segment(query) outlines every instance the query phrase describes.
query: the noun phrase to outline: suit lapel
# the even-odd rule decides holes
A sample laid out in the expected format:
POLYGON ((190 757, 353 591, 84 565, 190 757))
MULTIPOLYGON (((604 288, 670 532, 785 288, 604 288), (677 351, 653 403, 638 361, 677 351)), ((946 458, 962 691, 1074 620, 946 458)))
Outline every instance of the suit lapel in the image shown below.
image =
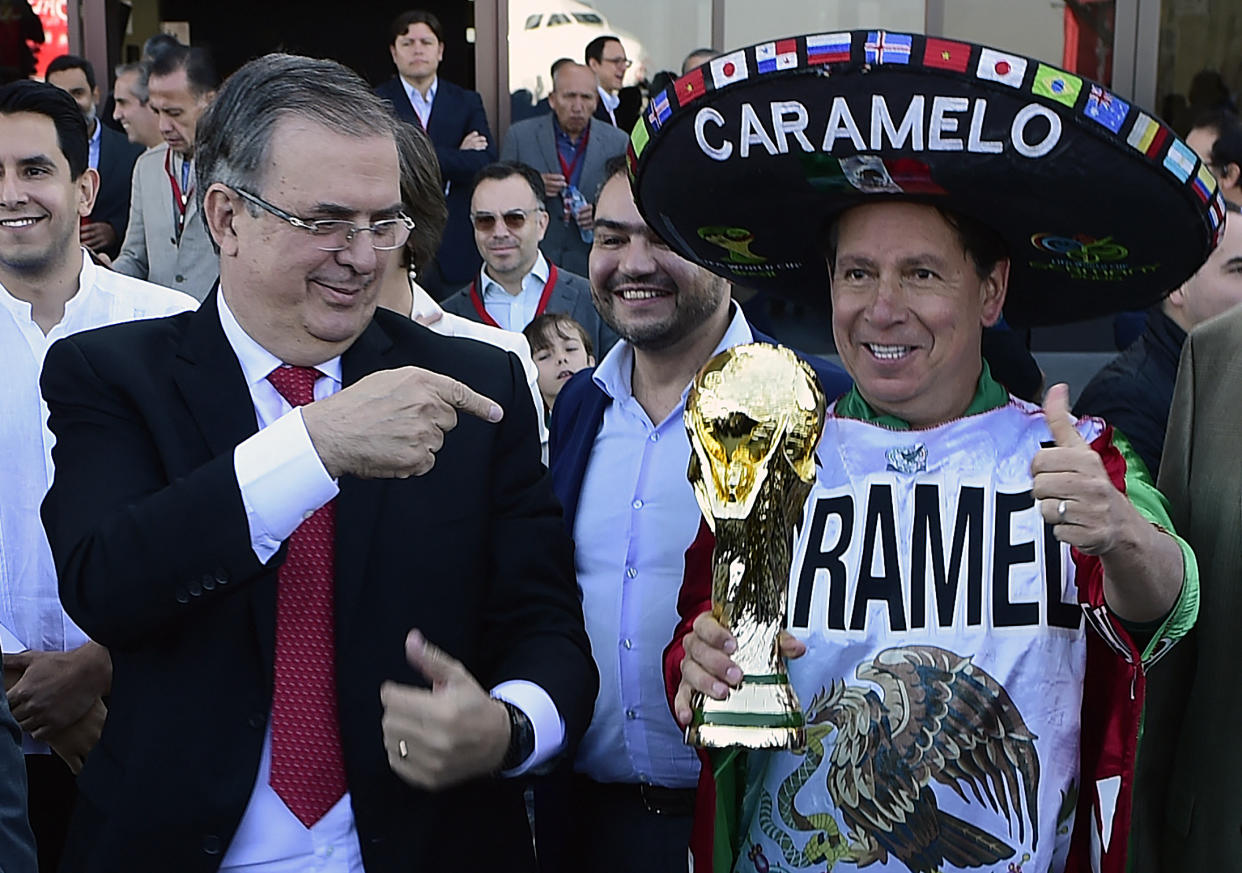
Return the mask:
MULTIPOLYGON (((366 480, 347 475, 340 478, 336 518, 336 624, 338 644, 344 644, 348 639, 356 606, 366 581, 367 558, 380 506, 389 485, 388 480, 366 480)), ((400 362, 388 359, 394 345, 387 333, 373 320, 350 348, 342 357, 342 387, 348 387, 368 374, 397 366, 400 362)))
POLYGON ((542 169, 546 172, 560 173, 554 129, 551 115, 549 115, 547 123, 535 126, 536 145, 539 154, 545 157, 546 166, 542 169))

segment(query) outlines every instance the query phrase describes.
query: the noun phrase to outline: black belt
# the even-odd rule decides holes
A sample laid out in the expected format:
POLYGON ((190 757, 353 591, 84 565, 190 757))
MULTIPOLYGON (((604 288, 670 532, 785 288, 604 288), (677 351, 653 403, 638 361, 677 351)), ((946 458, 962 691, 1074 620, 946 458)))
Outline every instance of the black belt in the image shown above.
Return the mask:
POLYGON ((574 789, 576 793, 591 794, 603 802, 639 804, 649 813, 657 815, 676 816, 692 816, 694 811, 696 790, 692 788, 673 788, 646 783, 601 783, 575 773, 574 780, 574 789))

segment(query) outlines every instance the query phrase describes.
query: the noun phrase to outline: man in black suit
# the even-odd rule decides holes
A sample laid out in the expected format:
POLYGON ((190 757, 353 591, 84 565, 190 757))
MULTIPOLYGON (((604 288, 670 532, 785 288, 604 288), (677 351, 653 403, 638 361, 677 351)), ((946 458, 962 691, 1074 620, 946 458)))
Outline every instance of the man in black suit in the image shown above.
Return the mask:
POLYGON ((99 743, 86 762, 63 871, 185 871, 305 869, 328 853, 347 870, 436 870, 483 850, 515 869, 535 869, 520 782, 510 779, 572 750, 588 719, 596 684, 560 513, 541 467, 534 406, 518 359, 492 347, 441 336, 375 305, 381 276, 407 238, 391 115, 360 79, 335 62, 269 54, 232 75, 198 125, 197 197, 220 258, 220 283, 197 312, 74 335, 48 351, 42 384, 56 441, 57 478, 42 508, 65 605, 85 631, 115 650, 110 716, 99 743))
POLYGON ((409 10, 397 16, 391 27, 390 53, 399 74, 378 87, 376 93, 388 101, 399 119, 423 127, 435 146, 445 190, 449 216, 435 262, 419 276, 420 284, 439 301, 468 282, 482 263, 473 242, 469 216, 471 184, 476 173, 498 157, 480 95, 437 77, 444 50, 443 30, 437 16, 424 10, 409 10))
POLYGON ((599 100, 594 113, 595 118, 619 128, 627 134, 631 132, 641 110, 642 98, 640 89, 635 86, 623 86, 624 75, 632 65, 619 38, 611 35, 595 37, 586 47, 584 53, 584 62, 596 76, 599 100))
POLYGON ((72 55, 63 55, 49 62, 46 74, 46 82, 70 93, 78 104, 86 120, 90 144, 90 167, 99 173, 100 185, 94 208, 81 230, 82 243, 91 250, 115 257, 125 236, 130 208, 131 180, 135 163, 144 148, 140 145, 129 142, 127 137, 99 120, 97 109, 100 97, 93 66, 88 60, 72 55))

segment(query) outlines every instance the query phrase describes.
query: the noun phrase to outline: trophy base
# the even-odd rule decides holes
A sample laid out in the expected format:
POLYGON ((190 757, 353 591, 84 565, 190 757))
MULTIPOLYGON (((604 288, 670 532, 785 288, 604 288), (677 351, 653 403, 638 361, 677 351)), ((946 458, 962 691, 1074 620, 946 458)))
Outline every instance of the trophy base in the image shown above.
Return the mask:
POLYGON ((806 746, 805 723, 799 703, 785 675, 781 673, 759 676, 745 675, 740 686, 732 690, 726 700, 718 701, 696 693, 692 701, 693 719, 686 731, 686 743, 701 748, 744 748, 758 750, 782 750, 801 751, 806 746))

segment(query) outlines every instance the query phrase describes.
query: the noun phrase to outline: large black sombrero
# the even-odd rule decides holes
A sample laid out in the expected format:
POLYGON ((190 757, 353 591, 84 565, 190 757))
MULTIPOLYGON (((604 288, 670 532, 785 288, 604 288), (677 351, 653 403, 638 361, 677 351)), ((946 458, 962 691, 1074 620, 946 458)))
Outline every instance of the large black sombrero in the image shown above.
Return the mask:
POLYGON ((733 51, 699 67, 656 95, 633 131, 629 156, 638 206, 649 224, 680 254, 741 285, 796 298, 823 298, 829 276, 817 242, 827 219, 852 206, 882 198, 916 199, 944 205, 983 221, 1004 236, 1012 259, 1006 317, 1021 325, 1057 324, 1151 304, 1185 280, 1204 262, 1223 229, 1224 203, 1211 172, 1165 125, 1097 84, 1035 60, 964 42, 883 31, 857 31, 792 37, 733 51))

